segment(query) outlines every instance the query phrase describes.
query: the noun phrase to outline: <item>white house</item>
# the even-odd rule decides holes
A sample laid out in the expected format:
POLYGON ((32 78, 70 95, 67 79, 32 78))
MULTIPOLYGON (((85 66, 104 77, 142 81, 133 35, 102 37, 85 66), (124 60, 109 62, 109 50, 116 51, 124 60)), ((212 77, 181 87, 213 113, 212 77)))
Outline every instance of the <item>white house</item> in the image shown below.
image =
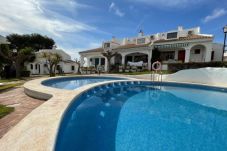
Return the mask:
POLYGON ((193 62, 201 62, 222 61, 222 44, 213 43, 214 35, 202 34, 200 32, 200 27, 185 29, 183 27, 179 26, 177 30, 174 30, 166 32, 153 34, 149 35, 145 35, 141 30, 137 37, 128 38, 120 39, 113 38, 112 40, 103 42, 102 47, 93 49, 80 52, 81 60, 82 65, 91 66, 105 66, 105 69, 107 69, 107 59, 101 55, 102 53, 108 50, 114 52, 118 52, 119 55, 116 56, 111 59, 112 64, 120 64, 124 66, 128 64, 128 62, 137 62, 142 61, 148 65, 148 69, 151 69, 151 64, 152 52, 156 47, 161 53, 160 58, 163 64, 162 69, 164 70, 168 69, 168 63, 180 62, 184 63, 193 62))
POLYGON ((48 67, 48 63, 47 63, 45 58, 43 58, 43 53, 46 52, 56 53, 62 56, 62 61, 58 63, 57 68, 57 73, 62 71, 64 73, 77 73, 78 69, 78 66, 75 61, 72 61, 70 55, 67 54, 67 53, 60 49, 52 48, 54 49, 43 49, 35 53, 36 57, 36 58, 33 62, 25 63, 26 68, 31 72, 31 74, 35 75, 44 74, 49 74, 48 67))

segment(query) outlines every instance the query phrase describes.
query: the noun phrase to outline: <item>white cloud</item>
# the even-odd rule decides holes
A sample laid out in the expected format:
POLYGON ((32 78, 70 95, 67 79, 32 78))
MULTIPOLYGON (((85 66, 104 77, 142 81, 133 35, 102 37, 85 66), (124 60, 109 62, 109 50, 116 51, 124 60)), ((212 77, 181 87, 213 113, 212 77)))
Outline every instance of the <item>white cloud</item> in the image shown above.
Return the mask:
MULTIPOLYGON (((47 7, 46 9, 44 4, 47 4, 42 0, 10 0, 10 2, 7 0, 0 0, 1 5, 0 6, 0 23, 1 21, 0 28, 0 32, 8 34, 9 33, 28 33, 35 32, 44 34, 49 35, 58 36, 60 37, 62 32, 75 32, 88 31, 95 30, 95 28, 77 21, 61 15, 56 13, 57 12, 51 12, 47 7)), ((76 6, 76 3, 72 3, 74 2, 70 0, 68 0, 64 2, 64 6, 67 1, 69 5, 70 3, 71 5, 69 6, 76 6)), ((55 0, 51 3, 62 4, 63 6, 63 1, 61 0, 55 0)))
POLYGON ((203 19, 203 23, 204 21, 205 23, 218 18, 227 14, 227 10, 225 9, 216 9, 214 10, 213 10, 212 14, 211 14, 207 16, 203 19))
POLYGON ((114 14, 120 17, 122 17, 126 14, 120 10, 116 5, 114 2, 112 2, 109 7, 109 11, 112 12, 116 13, 114 14))
POLYGON ((64 50, 64 51, 70 55, 72 60, 79 59, 80 57, 78 52, 87 50, 101 47, 101 42, 89 42, 91 43, 86 43, 88 44, 84 47, 70 48, 58 47, 60 48, 64 50))
POLYGON ((135 2, 139 2, 144 3, 155 6, 156 7, 184 7, 189 6, 200 3, 201 2, 206 0, 129 0, 127 1, 135 2))

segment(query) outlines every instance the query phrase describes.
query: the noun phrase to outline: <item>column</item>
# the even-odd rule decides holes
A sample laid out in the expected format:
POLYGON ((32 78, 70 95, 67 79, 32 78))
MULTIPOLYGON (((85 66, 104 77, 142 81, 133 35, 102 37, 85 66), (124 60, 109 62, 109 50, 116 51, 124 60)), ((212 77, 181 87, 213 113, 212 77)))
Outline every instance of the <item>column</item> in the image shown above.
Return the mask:
POLYGON ((151 63, 152 55, 152 51, 151 49, 149 53, 148 51, 148 70, 151 70, 151 63))
POLYGON ((185 48, 185 63, 188 63, 190 59, 190 48, 185 48))
POLYGON ((178 60, 178 51, 180 50, 175 50, 175 54, 174 59, 177 60, 178 60))
POLYGON ((101 66, 101 57, 99 58, 99 62, 98 66, 101 66))
POLYGON ((108 69, 108 62, 106 56, 105 58, 105 69, 106 73, 108 69))
POLYGON ((90 57, 87 57, 87 67, 90 67, 91 63, 90 62, 90 57))
POLYGON ((122 55, 122 66, 125 66, 125 55, 124 54, 120 54, 122 55))

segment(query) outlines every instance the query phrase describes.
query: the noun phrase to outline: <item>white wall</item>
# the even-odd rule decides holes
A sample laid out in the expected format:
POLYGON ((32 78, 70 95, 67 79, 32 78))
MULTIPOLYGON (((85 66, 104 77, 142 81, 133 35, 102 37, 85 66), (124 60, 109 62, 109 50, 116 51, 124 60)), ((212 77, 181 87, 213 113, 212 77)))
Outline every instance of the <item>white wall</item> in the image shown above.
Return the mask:
POLYGON ((214 48, 212 48, 214 52, 214 60, 212 61, 221 61, 222 60, 223 50, 223 44, 213 43, 212 47, 214 48))

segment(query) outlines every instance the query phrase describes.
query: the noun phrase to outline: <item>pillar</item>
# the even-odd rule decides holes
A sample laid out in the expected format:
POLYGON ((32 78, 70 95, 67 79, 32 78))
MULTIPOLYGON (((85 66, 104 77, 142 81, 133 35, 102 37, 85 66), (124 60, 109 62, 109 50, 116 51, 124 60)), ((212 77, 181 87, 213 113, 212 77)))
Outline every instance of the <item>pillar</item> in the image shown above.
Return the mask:
POLYGON ((190 48, 185 48, 185 63, 188 63, 190 59, 190 48))
POLYGON ((148 53, 148 70, 151 70, 151 66, 152 52, 152 48, 148 53))
POLYGON ((106 56, 105 59, 105 71, 109 70, 107 69, 108 67, 108 62, 106 56))
POLYGON ((124 54, 120 54, 122 55, 122 65, 125 66, 125 55, 124 54))

